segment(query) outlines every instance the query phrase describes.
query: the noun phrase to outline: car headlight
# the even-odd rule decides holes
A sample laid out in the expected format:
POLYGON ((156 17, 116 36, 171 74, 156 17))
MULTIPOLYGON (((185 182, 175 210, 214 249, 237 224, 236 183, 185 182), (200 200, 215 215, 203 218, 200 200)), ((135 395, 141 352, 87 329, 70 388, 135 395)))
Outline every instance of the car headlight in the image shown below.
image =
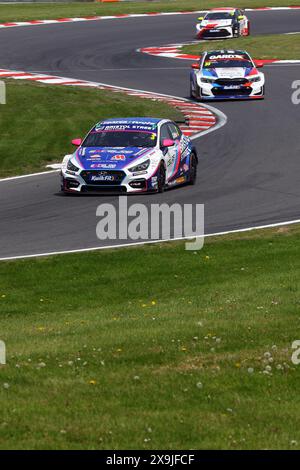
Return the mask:
POLYGON ((70 159, 67 164, 67 168, 69 171, 76 172, 80 169, 72 163, 70 159))
POLYGON ((207 78, 201 77, 201 82, 206 83, 214 83, 216 79, 214 78, 207 78))
POLYGON ((129 171, 133 173, 136 172, 143 171, 147 170, 150 164, 150 159, 148 159, 148 160, 133 167, 129 168, 129 171))
POLYGON ((258 82, 262 79, 261 78, 260 76, 256 76, 248 78, 248 81, 253 83, 254 82, 258 82))

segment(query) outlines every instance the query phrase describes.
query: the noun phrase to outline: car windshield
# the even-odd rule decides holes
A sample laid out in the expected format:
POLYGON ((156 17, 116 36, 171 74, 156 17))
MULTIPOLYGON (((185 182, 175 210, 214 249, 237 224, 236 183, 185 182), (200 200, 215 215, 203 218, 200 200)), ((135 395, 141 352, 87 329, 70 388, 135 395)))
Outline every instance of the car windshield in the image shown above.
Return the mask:
POLYGON ((253 65, 250 60, 232 59, 226 59, 214 60, 206 59, 203 65, 203 68, 233 68, 237 67, 242 68, 251 68, 254 66, 253 65))
POLYGON ((224 12, 221 12, 217 13, 208 13, 205 17, 204 19, 207 20, 221 20, 232 19, 234 15, 234 13, 224 12))
POLYGON ((131 131, 127 130, 123 131, 113 131, 91 131, 90 133, 84 141, 82 145, 84 147, 139 147, 146 148, 155 147, 157 142, 157 134, 152 132, 138 131, 131 131))

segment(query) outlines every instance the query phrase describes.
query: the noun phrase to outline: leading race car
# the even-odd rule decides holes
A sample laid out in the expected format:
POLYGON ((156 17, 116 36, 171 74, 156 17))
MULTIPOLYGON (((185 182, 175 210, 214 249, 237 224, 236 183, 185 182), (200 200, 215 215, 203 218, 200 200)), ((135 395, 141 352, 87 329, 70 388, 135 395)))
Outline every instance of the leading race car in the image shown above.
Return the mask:
POLYGON ((236 50, 215 50, 217 51, 204 52, 199 61, 193 64, 190 76, 190 91, 191 97, 200 100, 248 99, 264 99, 265 78, 263 73, 258 71, 257 68, 262 67, 263 61, 253 61, 246 51, 236 50))
POLYGON ((130 118, 110 119, 97 123, 83 140, 75 139, 71 142, 79 148, 71 155, 66 155, 63 160, 61 172, 61 190, 66 193, 79 193, 91 191, 124 193, 153 191, 162 192, 165 188, 186 183, 194 184, 196 180, 198 157, 190 139, 183 134, 177 124, 167 119, 138 118, 130 118))
POLYGON ((196 26, 196 39, 230 38, 242 36, 248 36, 250 33, 250 23, 244 11, 240 9, 230 8, 216 8, 211 10, 204 16, 198 18, 199 23, 196 26))

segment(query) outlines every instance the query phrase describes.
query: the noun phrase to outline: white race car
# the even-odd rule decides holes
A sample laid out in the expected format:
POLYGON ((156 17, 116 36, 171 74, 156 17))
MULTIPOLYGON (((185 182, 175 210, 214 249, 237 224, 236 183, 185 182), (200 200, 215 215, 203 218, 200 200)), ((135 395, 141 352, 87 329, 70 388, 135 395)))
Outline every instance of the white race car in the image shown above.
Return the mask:
POLYGON ((216 50, 214 51, 204 52, 199 61, 193 64, 190 76, 190 90, 191 98, 195 98, 199 100, 250 99, 263 99, 265 90, 265 78, 263 73, 258 71, 257 68, 262 67, 263 61, 253 61, 246 51, 236 50, 216 50))
POLYGON ((218 8, 210 10, 205 16, 197 18, 199 22, 196 26, 196 39, 217 39, 232 38, 242 36, 248 36, 250 33, 250 22, 243 10, 232 8, 218 8))
POLYGON ((175 122, 164 119, 144 118, 129 118, 107 119, 96 124, 84 139, 75 139, 71 142, 78 147, 74 154, 64 156, 61 172, 61 190, 65 193, 82 193, 91 191, 123 193, 132 192, 162 192, 166 187, 171 187, 185 183, 194 184, 196 180, 198 158, 196 151, 190 139, 184 135, 175 122))

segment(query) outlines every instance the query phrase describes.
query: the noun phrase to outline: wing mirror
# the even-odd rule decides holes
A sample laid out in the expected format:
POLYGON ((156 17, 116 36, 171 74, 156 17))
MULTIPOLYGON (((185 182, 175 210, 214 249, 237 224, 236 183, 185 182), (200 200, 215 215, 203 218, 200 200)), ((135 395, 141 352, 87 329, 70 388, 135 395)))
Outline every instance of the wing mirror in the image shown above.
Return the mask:
POLYGON ((244 18, 243 14, 242 16, 241 14, 239 17, 238 15, 238 20, 243 20, 244 18))
POLYGON ((78 138, 74 139, 71 141, 72 145, 77 146, 77 147, 81 145, 82 141, 82 140, 81 138, 78 138))
POLYGON ((174 146, 175 144, 174 140, 170 139, 164 139, 162 143, 162 146, 165 147, 165 148, 174 146))
POLYGON ((261 60, 255 60, 254 63, 257 68, 262 68, 264 66, 264 62, 261 60))
POLYGON ((193 63, 191 66, 192 69, 196 69, 199 70, 200 69, 200 65, 197 61, 197 63, 193 63))
POLYGON ((200 21, 203 21, 204 19, 204 17, 198 17, 199 22, 200 21))

